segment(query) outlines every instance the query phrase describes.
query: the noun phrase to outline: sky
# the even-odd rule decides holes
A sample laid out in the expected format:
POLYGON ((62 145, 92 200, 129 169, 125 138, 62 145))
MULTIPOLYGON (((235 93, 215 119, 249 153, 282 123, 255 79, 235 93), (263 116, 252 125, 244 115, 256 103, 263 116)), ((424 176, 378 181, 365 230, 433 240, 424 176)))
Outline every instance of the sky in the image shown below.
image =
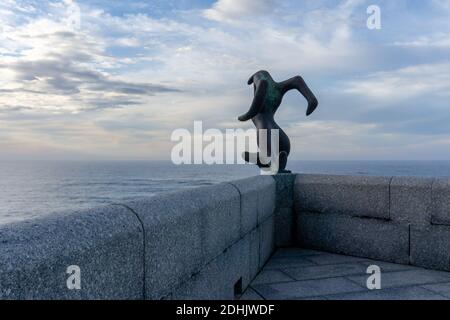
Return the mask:
POLYGON ((259 69, 269 70, 277 82, 301 74, 319 100, 319 107, 313 115, 305 117, 306 101, 298 92, 288 92, 275 118, 291 138, 292 150, 291 159, 308 160, 450 160, 450 0, 345 0, 341 1, 319 0, 186 0, 122 1, 116 0, 1 0, 0 8, 0 159, 110 159, 169 160, 174 143, 170 139, 173 131, 180 128, 193 129, 194 121, 203 121, 204 128, 231 129, 252 128, 252 123, 237 122, 237 117, 247 111, 253 99, 253 88, 247 85, 248 78, 259 69), (367 29, 367 7, 376 4, 381 10, 381 30, 367 29))

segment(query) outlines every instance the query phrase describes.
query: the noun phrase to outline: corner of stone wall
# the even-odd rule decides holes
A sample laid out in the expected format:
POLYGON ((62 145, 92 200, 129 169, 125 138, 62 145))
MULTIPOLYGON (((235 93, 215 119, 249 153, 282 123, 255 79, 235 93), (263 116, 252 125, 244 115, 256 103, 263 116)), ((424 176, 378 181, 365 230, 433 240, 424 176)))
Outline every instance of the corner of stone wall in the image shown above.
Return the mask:
POLYGON ((287 173, 285 174, 278 174, 273 176, 276 183, 276 205, 274 217, 275 217, 275 247, 289 247, 294 245, 296 233, 294 228, 296 227, 294 211, 294 185, 297 174, 287 173))

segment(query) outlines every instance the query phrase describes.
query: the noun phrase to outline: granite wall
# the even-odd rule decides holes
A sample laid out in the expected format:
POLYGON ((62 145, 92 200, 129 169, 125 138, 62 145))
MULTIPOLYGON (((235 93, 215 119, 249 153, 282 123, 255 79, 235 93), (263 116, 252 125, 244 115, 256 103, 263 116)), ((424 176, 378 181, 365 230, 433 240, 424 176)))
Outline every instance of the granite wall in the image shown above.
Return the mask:
POLYGON ((60 213, 33 220, 0 226, 0 299, 232 299, 243 291, 262 268, 276 247, 296 246, 436 269, 450 271, 450 181, 439 179, 284 174, 275 176, 260 176, 238 181, 159 195, 143 200, 84 211, 60 213), (75 286, 74 277, 79 275, 80 287, 75 286), (73 267, 78 268, 79 274, 73 274, 73 267))
POLYGON ((294 188, 294 204, 296 220, 296 238, 293 243, 302 247, 399 263, 408 264, 434 269, 450 271, 450 181, 446 179, 399 177, 374 177, 318 175, 297 175, 294 188))
POLYGON ((160 195, 144 200, 85 211, 54 214, 44 218, 0 226, 0 298, 5 299, 232 299, 247 287, 274 251, 274 229, 276 190, 275 180, 270 176, 260 176, 244 180, 160 195), (81 289, 74 288, 73 271, 70 266, 78 268, 81 289))

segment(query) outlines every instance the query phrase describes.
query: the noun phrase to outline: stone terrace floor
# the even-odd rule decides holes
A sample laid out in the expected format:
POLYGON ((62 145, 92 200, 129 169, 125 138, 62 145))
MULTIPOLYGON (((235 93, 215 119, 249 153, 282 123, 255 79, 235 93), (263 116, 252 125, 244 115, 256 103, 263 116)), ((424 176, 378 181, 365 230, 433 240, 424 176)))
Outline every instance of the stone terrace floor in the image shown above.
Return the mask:
POLYGON ((378 300, 450 300, 450 272, 435 271, 406 265, 401 265, 348 256, 339 255, 316 251, 295 248, 278 250, 269 261, 261 272, 242 296, 241 300, 378 300), (369 265, 378 265, 381 270, 381 290, 368 290, 366 284, 369 274, 365 273, 369 265))

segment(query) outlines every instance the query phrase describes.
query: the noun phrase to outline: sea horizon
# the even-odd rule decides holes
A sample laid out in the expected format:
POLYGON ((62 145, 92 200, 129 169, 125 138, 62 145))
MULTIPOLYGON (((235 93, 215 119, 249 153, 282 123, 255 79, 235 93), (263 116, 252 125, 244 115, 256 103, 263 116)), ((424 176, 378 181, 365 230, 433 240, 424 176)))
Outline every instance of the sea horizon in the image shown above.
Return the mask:
MULTIPOLYGON (((260 174, 259 168, 252 165, 176 165, 164 160, 0 160, 0 223, 10 223, 52 214, 62 211, 81 210, 121 202, 126 202, 151 197, 157 194, 191 188, 211 185, 223 182, 246 178, 260 174)), ((405 176, 450 178, 450 160, 290 160, 287 167, 294 173, 370 176, 405 176)))

